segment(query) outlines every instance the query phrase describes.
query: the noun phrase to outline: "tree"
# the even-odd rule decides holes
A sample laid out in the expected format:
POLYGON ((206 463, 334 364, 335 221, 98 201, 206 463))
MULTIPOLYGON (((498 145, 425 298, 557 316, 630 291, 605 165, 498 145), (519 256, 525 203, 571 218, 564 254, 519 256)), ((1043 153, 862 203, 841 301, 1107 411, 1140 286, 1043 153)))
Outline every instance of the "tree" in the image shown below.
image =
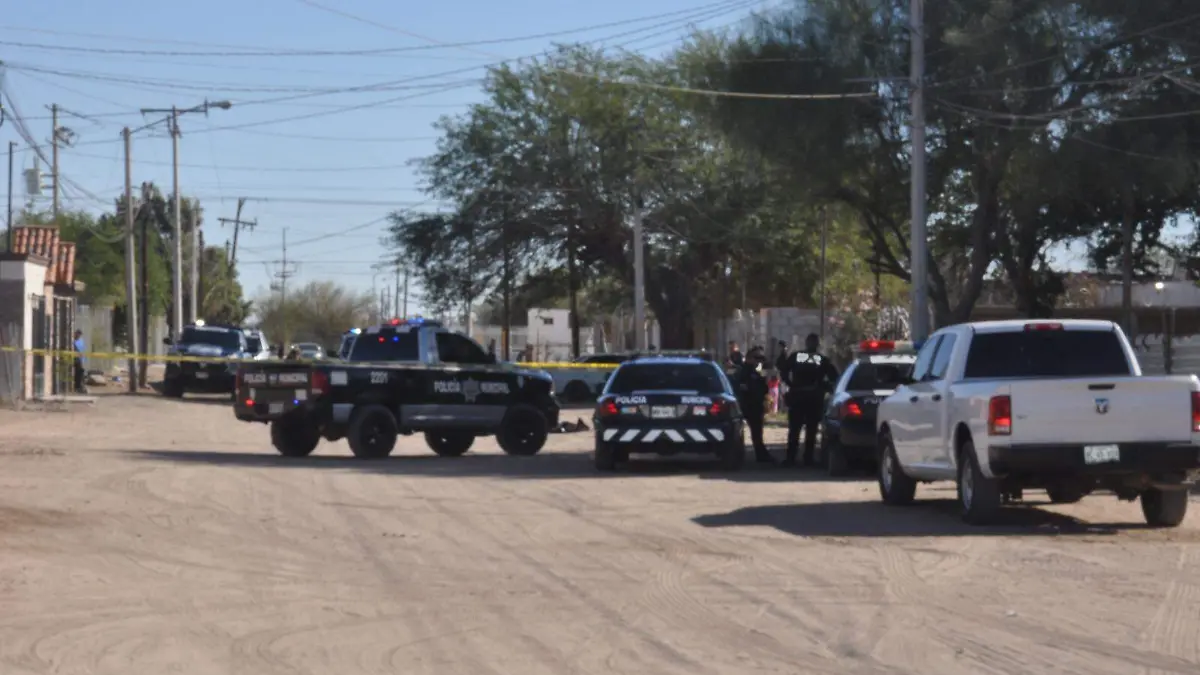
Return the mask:
POLYGON ((369 294, 351 290, 332 281, 313 281, 289 291, 286 304, 278 294, 262 295, 254 304, 259 328, 271 339, 286 344, 301 342, 315 342, 328 348, 336 348, 340 343, 340 337, 349 329, 367 322, 374 299, 369 294))

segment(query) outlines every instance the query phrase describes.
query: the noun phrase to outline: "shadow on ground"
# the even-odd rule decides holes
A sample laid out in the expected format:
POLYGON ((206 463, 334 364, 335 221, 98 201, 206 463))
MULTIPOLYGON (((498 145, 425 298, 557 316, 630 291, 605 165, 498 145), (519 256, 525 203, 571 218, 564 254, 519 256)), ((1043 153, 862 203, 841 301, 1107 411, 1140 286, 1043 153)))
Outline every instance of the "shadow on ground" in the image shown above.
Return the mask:
POLYGON ((1115 535, 1124 532, 1153 530, 1149 526, 1138 523, 1088 523, 1067 515, 1036 508, 1030 502, 1004 509, 996 524, 988 526, 971 526, 960 520, 957 501, 950 499, 920 500, 909 507, 889 507, 878 501, 834 502, 747 507, 727 513, 700 516, 693 519, 699 525, 711 528, 767 526, 792 535, 806 537, 906 537, 1115 535))
POLYGON ((162 394, 163 390, 163 381, 147 383, 155 395, 161 396, 166 400, 171 400, 206 405, 218 405, 227 407, 231 407, 232 403, 228 393, 224 394, 208 394, 188 393, 181 399, 169 399, 162 394))
POLYGON ((706 480, 764 481, 775 480, 809 481, 830 480, 817 470, 762 468, 748 461, 741 473, 720 473, 711 459, 659 459, 635 460, 621 466, 614 472, 597 472, 590 452, 547 452, 530 458, 491 454, 467 455, 455 458, 445 458, 434 455, 398 455, 379 460, 365 460, 344 456, 315 455, 305 458, 280 457, 268 448, 260 453, 229 452, 194 450, 153 450, 129 451, 129 455, 148 461, 225 466, 315 469, 370 472, 381 474, 438 477, 497 477, 515 479, 635 478, 673 476, 697 476, 706 480))

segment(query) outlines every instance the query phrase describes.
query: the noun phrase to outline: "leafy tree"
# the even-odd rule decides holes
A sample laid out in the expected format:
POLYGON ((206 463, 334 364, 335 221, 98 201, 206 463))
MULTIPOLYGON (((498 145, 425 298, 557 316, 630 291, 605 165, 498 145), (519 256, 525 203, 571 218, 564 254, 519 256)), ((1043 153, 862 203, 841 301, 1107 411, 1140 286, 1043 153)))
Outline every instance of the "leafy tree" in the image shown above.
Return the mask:
POLYGON ((367 321, 374 300, 369 292, 363 293, 351 290, 332 281, 313 281, 289 292, 286 303, 279 294, 262 295, 254 304, 259 328, 265 332, 269 339, 285 344, 301 342, 315 342, 329 349, 337 347, 346 330, 367 321))

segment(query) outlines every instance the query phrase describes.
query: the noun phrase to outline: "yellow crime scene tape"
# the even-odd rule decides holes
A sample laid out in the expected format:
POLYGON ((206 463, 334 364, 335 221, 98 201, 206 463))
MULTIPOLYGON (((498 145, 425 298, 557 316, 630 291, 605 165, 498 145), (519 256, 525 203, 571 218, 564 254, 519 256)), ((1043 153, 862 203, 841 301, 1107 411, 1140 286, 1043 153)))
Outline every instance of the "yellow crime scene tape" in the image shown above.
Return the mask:
MULTIPOLYGON (((218 363, 222 362, 241 363, 256 363, 260 362, 313 364, 318 363, 334 364, 338 361, 330 359, 326 360, 299 359, 289 361, 285 359, 274 358, 257 361, 251 359, 214 356, 161 355, 133 354, 118 352, 86 352, 80 353, 69 350, 27 349, 12 347, 0 347, 0 352, 19 352, 36 356, 59 357, 73 359, 80 356, 85 359, 164 362, 218 363)), ((514 367, 537 369, 573 369, 614 370, 618 364, 586 364, 563 362, 503 362, 514 367)), ((393 364, 397 365, 424 365, 422 364, 393 364)))

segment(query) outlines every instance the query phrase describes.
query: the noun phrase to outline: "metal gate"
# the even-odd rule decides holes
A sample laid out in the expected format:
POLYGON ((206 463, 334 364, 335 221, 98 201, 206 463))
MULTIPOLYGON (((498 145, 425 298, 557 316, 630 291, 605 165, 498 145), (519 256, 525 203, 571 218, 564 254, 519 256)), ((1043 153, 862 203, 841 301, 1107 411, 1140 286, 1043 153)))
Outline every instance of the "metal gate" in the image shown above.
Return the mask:
POLYGON ((74 351, 73 341, 74 323, 74 301, 70 298, 54 298, 52 342, 55 353, 53 370, 54 376, 52 395, 64 395, 74 393, 74 356, 70 353, 74 351))
POLYGON ((34 351, 32 359, 32 376, 33 398, 37 399, 43 396, 45 392, 45 374, 47 358, 42 350, 50 349, 51 342, 50 337, 51 329, 45 296, 33 294, 31 298, 31 314, 30 312, 32 339, 31 346, 34 351))

